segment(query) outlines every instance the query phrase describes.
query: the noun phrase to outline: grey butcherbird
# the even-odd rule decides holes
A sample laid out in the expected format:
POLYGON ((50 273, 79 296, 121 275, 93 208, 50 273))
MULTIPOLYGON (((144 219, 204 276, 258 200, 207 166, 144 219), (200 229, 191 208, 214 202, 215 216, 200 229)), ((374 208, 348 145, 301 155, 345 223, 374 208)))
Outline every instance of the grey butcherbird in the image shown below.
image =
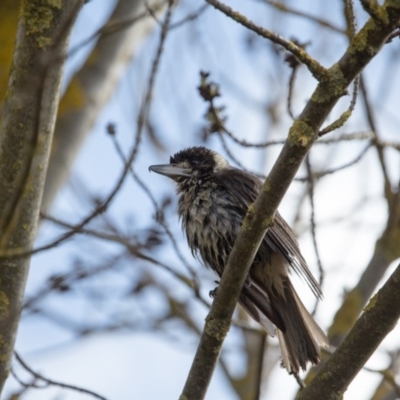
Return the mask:
MULTIPOLYGON (((237 237, 249 205, 254 202, 262 184, 258 178, 245 171, 233 167, 219 154, 204 147, 191 147, 176 153, 170 160, 170 164, 149 166, 151 171, 167 176, 176 182, 179 199, 178 211, 193 255, 200 255, 205 265, 211 268, 221 276, 231 250, 237 237)), ((322 296, 321 288, 311 273, 300 251, 298 243, 290 227, 277 211, 274 223, 265 236, 256 255, 240 297, 239 302, 252 317, 263 326, 270 335, 274 336, 276 330, 279 340, 283 364, 289 372, 299 373, 299 368, 306 369, 307 361, 316 364, 320 361, 320 347, 328 347, 328 340, 326 336, 303 305, 291 283, 289 273, 291 268, 305 279, 309 287, 319 300, 322 296)))

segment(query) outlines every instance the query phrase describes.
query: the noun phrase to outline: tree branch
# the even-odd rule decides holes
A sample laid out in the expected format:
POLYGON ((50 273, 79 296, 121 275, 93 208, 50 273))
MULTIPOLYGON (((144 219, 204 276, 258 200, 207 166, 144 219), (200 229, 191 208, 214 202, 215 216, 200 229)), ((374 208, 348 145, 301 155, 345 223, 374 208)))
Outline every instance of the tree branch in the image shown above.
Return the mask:
POLYGON ((400 264, 395 271, 384 285, 379 291, 370 301, 366 307, 363 314, 356 323, 351 331, 342 344, 335 352, 307 387, 298 395, 298 400, 307 400, 327 398, 327 393, 329 393, 329 398, 333 400, 343 399, 343 395, 348 386, 382 341, 386 336, 396 325, 400 317, 400 264))
POLYGON ((302 63, 306 65, 315 78, 319 81, 323 79, 327 76, 327 70, 314 59, 301 47, 297 45, 292 41, 288 41, 281 36, 271 31, 257 25, 248 19, 243 15, 217 0, 205 0, 211 5, 235 21, 261 36, 281 46, 299 59, 302 63))
POLYGON ((85 394, 97 399, 102 400, 106 400, 105 397, 91 390, 86 389, 75 385, 72 385, 50 379, 35 371, 23 360, 19 353, 15 352, 15 356, 18 361, 23 367, 25 369, 37 380, 45 382, 47 385, 54 386, 75 391, 85 394))
MULTIPOLYGON (((220 353, 223 342, 229 329, 231 318, 242 288, 257 250, 267 230, 273 223, 273 217, 284 195, 295 175, 301 163, 317 137, 317 133, 325 119, 352 81, 380 50, 387 38, 398 25, 400 18, 400 5, 398 1, 389 0, 382 7, 386 12, 387 18, 379 23, 370 19, 361 30, 351 41, 350 46, 340 60, 320 76, 321 80, 305 108, 289 130, 289 135, 281 152, 262 188, 254 204, 250 206, 242 225, 241 231, 232 250, 218 289, 217 295, 209 313, 197 351, 180 399, 185 400, 203 399, 220 353)), ((206 0, 210 5, 221 4, 214 0, 206 0)), ((321 398, 326 398, 326 393, 321 398)))
POLYGON ((400 236, 400 195, 394 196, 397 201, 393 204, 393 208, 389 210, 389 214, 386 228, 376 243, 374 253, 369 263, 356 286, 347 294, 343 303, 335 315, 333 324, 329 329, 329 337, 332 345, 337 346, 341 343, 357 319, 364 306, 370 297, 389 266, 393 261, 400 257, 400 249, 398 245, 400 236))

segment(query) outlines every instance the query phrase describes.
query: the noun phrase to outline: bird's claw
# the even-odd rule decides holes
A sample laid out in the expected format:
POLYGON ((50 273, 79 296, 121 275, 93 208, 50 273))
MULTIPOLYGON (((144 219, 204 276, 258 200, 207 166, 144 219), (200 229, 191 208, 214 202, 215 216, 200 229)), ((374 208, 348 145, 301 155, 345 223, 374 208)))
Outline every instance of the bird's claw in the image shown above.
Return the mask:
MULTIPOLYGON (((217 292, 218 286, 216 287, 212 290, 209 293, 210 298, 215 299, 217 292)), ((216 284, 219 284, 219 281, 215 281, 216 284)))

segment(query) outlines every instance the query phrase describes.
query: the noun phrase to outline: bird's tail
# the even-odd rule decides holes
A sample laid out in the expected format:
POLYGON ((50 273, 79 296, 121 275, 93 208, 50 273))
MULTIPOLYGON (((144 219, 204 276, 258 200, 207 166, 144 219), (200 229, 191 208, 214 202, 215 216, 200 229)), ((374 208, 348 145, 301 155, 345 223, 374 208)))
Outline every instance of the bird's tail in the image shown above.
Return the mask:
POLYGON ((304 371, 308 362, 316 364, 320 361, 320 348, 325 348, 329 347, 328 339, 324 333, 309 313, 301 301, 287 276, 279 283, 279 290, 272 288, 262 290, 259 286, 252 284, 244 286, 239 302, 252 317, 263 326, 266 331, 272 336, 277 332, 281 350, 283 365, 290 372, 298 373, 301 367, 304 371))
POLYGON ((283 329, 277 329, 278 337, 281 350, 283 364, 289 372, 299 373, 299 368, 306 369, 307 361, 317 365, 320 360, 320 348, 330 347, 327 337, 309 313, 299 298, 288 277, 286 277, 283 283, 283 296, 280 294, 271 295, 270 299, 273 307, 281 318, 284 326, 283 329))

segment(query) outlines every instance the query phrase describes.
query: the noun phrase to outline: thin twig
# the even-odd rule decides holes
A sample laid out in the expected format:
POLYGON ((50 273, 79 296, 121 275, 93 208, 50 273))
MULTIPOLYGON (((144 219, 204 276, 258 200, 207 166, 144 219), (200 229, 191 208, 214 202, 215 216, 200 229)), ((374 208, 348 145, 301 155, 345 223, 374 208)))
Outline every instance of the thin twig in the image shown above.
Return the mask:
MULTIPOLYGON (((319 273, 319 284, 322 289, 324 278, 324 271, 317 242, 316 235, 315 209, 314 186, 314 179, 311 166, 309 153, 306 158, 306 164, 308 179, 309 177, 308 184, 308 193, 310 201, 311 211, 310 217, 311 233, 312 238, 313 242, 314 250, 316 256, 319 273)), ((317 299, 312 312, 313 317, 315 315, 319 303, 317 299)))
MULTIPOLYGON (((85 279, 109 270, 117 264, 122 259, 128 254, 124 251, 122 254, 118 254, 115 256, 95 267, 83 269, 79 268, 75 268, 71 271, 62 275, 60 274, 54 274, 47 279, 46 286, 39 290, 33 295, 25 299, 22 310, 32 309, 35 304, 46 296, 64 287, 70 287, 75 282, 79 280, 85 279)), ((94 231, 89 233, 94 235, 94 231)))
MULTIPOLYGON (((285 62, 288 64, 292 71, 289 80, 289 85, 287 99, 287 109, 289 114, 294 121, 296 119, 292 110, 292 100, 294 91, 295 77, 297 76, 297 72, 301 64, 297 57, 292 54, 287 54, 285 57, 285 62)), ((293 38, 293 42, 301 48, 305 50, 307 43, 303 44, 293 38)))
POLYGON ((121 174, 113 189, 106 199, 89 215, 76 225, 74 230, 68 232, 51 242, 47 244, 31 250, 20 248, 7 249, 0 252, 0 257, 18 257, 35 254, 39 252, 53 248, 64 242, 70 238, 97 216, 105 211, 121 188, 129 171, 130 166, 134 161, 137 155, 142 136, 144 123, 148 116, 150 109, 155 80, 164 46, 165 40, 167 35, 173 7, 173 0, 167 10, 165 19, 161 33, 159 42, 151 70, 147 91, 138 118, 135 142, 121 174))
MULTIPOLYGON (((318 134, 321 137, 328 133, 333 131, 343 126, 351 116, 355 108, 358 96, 360 77, 358 74, 353 81, 353 87, 352 98, 349 106, 347 110, 341 114, 339 118, 320 131, 318 134)), ((356 35, 356 17, 355 17, 353 0, 345 0, 346 8, 346 13, 348 26, 349 36, 350 39, 356 35)))
MULTIPOLYGON (((76 233, 83 234, 88 234, 92 236, 100 239, 110 241, 125 246, 129 253, 141 259, 149 262, 155 265, 160 266, 191 288, 193 288, 193 282, 187 277, 166 264, 159 261, 154 258, 143 253, 140 248, 137 244, 132 244, 128 239, 123 237, 119 235, 108 234, 104 232, 100 232, 92 229, 82 229, 76 233)), ((74 226, 66 222, 50 216, 44 216, 45 219, 64 227, 73 230, 74 226)))
POLYGON ((261 179, 265 179, 265 175, 250 171, 235 157, 228 147, 223 135, 219 132, 218 131, 218 135, 221 141, 221 143, 226 153, 231 160, 240 168, 244 170, 261 179))
POLYGON ((208 9, 209 5, 205 4, 200 7, 197 11, 190 13, 186 16, 180 20, 170 25, 171 30, 179 27, 183 25, 188 22, 190 22, 197 19, 198 18, 208 9))
POLYGON ((287 109, 288 113, 292 119, 293 121, 295 118, 292 108, 292 101, 294 90, 294 86, 295 78, 297 74, 298 68, 292 68, 292 69, 289 80, 289 85, 287 97, 287 109))
POLYGON ((243 15, 217 0, 205 0, 211 5, 235 21, 257 34, 281 46, 294 55, 304 64, 305 64, 315 78, 320 81, 327 77, 328 73, 326 69, 313 58, 303 49, 291 41, 286 40, 281 36, 271 31, 257 25, 243 15))
MULTIPOLYGON (((70 49, 67 57, 69 58, 73 56, 90 43, 95 40, 101 35, 108 36, 119 32, 123 30, 128 29, 141 20, 146 18, 150 16, 150 12, 147 8, 146 10, 132 17, 122 19, 115 21, 110 22, 105 25, 96 31, 88 37, 70 49)), ((152 10, 158 11, 166 4, 167 0, 164 0, 152 5, 152 10)))
POLYGON ((334 25, 329 21, 299 10, 289 7, 286 3, 269 0, 262 0, 263 2, 272 6, 279 11, 292 15, 298 16, 316 23, 333 31, 344 34, 344 30, 334 25))
POLYGON ((375 119, 375 115, 372 107, 370 103, 368 92, 363 78, 361 75, 360 85, 364 106, 367 115, 367 119, 370 127, 374 135, 372 143, 376 149, 384 181, 384 191, 387 202, 390 203, 392 195, 391 184, 386 164, 386 162, 382 144, 380 143, 379 138, 378 128, 375 119))
POLYGON ((47 378, 33 370, 21 357, 18 352, 14 352, 16 358, 21 365, 30 373, 36 378, 48 384, 48 385, 55 386, 76 391, 78 392, 87 394, 95 398, 102 400, 108 400, 103 396, 98 394, 93 391, 76 386, 64 383, 47 378))
MULTIPOLYGON (((348 168, 354 165, 360 161, 364 156, 372 145, 373 144, 369 143, 367 145, 360 153, 355 159, 341 166, 334 168, 318 172, 314 172, 314 179, 318 179, 320 178, 334 173, 348 168)), ((295 178, 295 180, 303 182, 308 181, 308 177, 302 177, 298 178, 295 178)))
MULTIPOLYGON (((180 250, 177 242, 169 227, 165 218, 164 211, 159 206, 153 195, 150 190, 140 177, 137 175, 132 166, 129 166, 129 168, 131 175, 136 182, 142 189, 150 199, 156 212, 156 220, 162 227, 169 238, 178 257, 182 263, 190 273, 193 279, 198 280, 195 279, 197 276, 195 271, 188 262, 183 255, 180 250)), ((110 135, 118 155, 125 164, 127 161, 122 149, 117 140, 116 135, 110 135)))
POLYGON ((259 350, 257 360, 256 381, 256 388, 255 399, 259 399, 261 395, 261 387, 263 380, 263 376, 265 352, 265 346, 267 337, 266 337, 265 333, 262 335, 260 335, 260 339, 259 350))
POLYGON ((43 384, 45 385, 40 385, 36 384, 37 378, 35 377, 33 377, 32 381, 29 383, 24 382, 16 373, 14 369, 12 367, 10 372, 12 376, 23 388, 27 389, 31 388, 40 389, 44 389, 48 387, 49 385, 45 383, 43 384))

